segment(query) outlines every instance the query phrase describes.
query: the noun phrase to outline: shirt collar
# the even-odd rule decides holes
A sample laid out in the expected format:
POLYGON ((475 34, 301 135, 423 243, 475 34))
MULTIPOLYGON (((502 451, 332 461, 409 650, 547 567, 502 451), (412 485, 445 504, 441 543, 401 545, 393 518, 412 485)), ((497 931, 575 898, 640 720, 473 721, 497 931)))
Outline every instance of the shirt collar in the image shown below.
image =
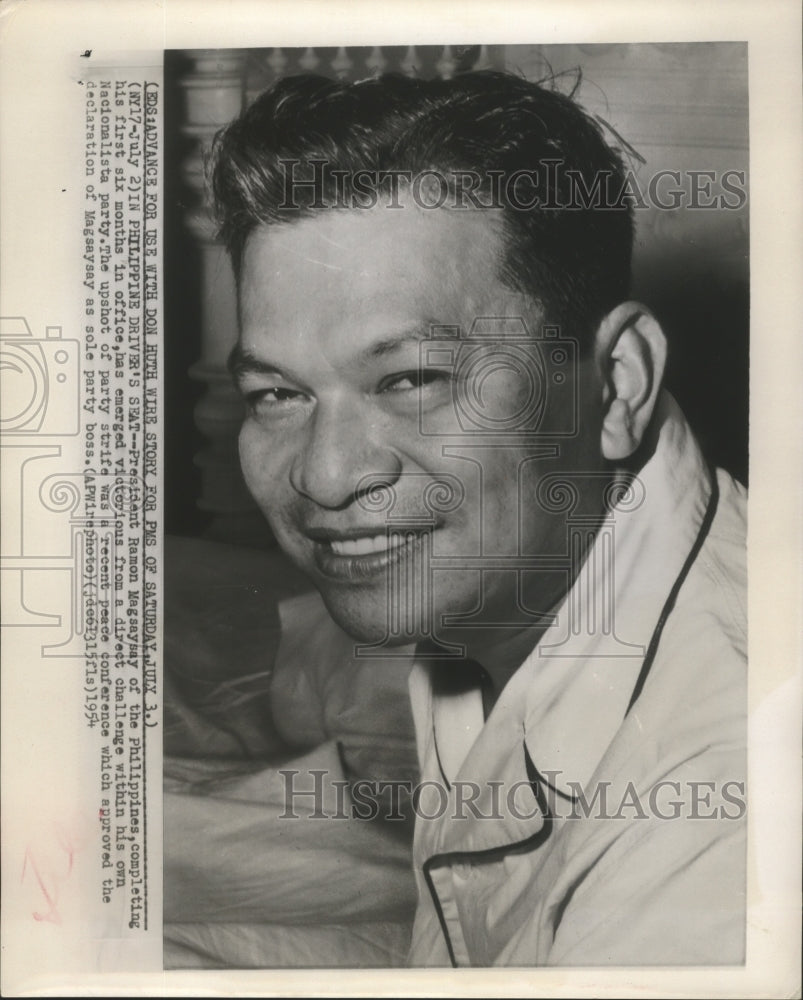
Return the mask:
MULTIPOLYGON (((624 719, 651 640, 668 597, 696 543, 711 494, 711 475, 690 429, 673 398, 665 391, 660 398, 654 422, 657 441, 653 454, 640 471, 631 489, 611 510, 611 515, 598 533, 582 569, 556 614, 554 622, 505 688, 485 725, 476 736, 480 696, 478 691, 460 696, 460 705, 434 696, 427 706, 433 744, 446 778, 480 782, 487 778, 524 782, 532 773, 532 765, 555 790, 570 797, 585 789, 624 719), (593 606, 598 617, 591 623, 587 615, 593 606)), ((450 825, 467 851, 489 848, 499 832, 495 823, 450 825)), ((520 840, 535 827, 506 816, 506 840, 520 840)), ((455 849, 454 837, 446 830, 442 848, 455 849)))
POLYGON ((656 416, 657 442, 654 453, 638 474, 631 492, 612 508, 610 519, 601 528, 577 580, 558 611, 555 622, 524 663, 532 678, 527 694, 525 738, 530 755, 541 773, 554 775, 550 783, 564 793, 572 794, 572 782, 584 789, 624 719, 651 640, 668 597, 695 544, 704 519, 712 488, 709 470, 689 427, 672 396, 663 392, 656 416), (593 604, 597 618, 591 622, 581 614, 593 604))

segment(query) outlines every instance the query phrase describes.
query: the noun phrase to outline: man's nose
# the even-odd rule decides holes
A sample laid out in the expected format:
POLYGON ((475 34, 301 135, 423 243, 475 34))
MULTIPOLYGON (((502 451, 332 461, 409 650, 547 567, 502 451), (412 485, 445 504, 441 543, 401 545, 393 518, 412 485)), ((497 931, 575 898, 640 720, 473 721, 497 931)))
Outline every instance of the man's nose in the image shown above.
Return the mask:
POLYGON ((401 462, 393 450, 379 442, 377 429, 362 408, 344 399, 324 404, 319 402, 301 449, 291 467, 290 480, 297 491, 320 506, 329 509, 341 509, 355 501, 358 491, 364 487, 367 477, 390 486, 397 481, 401 471, 401 462))

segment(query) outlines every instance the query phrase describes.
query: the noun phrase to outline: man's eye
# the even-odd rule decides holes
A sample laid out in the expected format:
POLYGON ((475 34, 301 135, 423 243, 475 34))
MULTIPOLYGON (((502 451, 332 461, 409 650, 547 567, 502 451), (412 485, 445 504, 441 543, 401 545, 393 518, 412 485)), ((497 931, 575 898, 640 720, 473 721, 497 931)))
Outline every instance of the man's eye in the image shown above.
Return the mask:
POLYGON ((304 394, 298 391, 282 387, 271 387, 252 391, 245 393, 245 400, 248 407, 255 414, 263 413, 270 410, 280 410, 288 407, 303 400, 304 394))
POLYGON ((385 379, 381 386, 381 392, 405 392, 416 391, 445 384, 451 381, 452 373, 448 371, 430 369, 424 370, 420 369, 396 374, 385 379))

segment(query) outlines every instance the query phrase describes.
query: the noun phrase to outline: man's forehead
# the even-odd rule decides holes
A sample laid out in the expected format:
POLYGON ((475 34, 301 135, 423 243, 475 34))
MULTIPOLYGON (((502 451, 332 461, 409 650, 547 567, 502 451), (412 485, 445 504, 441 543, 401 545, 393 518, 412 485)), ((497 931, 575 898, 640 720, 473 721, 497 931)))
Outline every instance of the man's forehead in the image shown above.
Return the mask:
POLYGON ((370 208, 327 209, 285 222, 259 225, 250 234, 245 244, 244 267, 257 256, 262 260, 273 258, 278 267, 284 259, 291 265, 294 257, 324 266, 343 266, 343 255, 359 259, 368 270, 380 267, 384 261, 397 261, 413 248, 426 257, 439 258, 443 266, 449 262, 481 260, 487 265, 497 263, 501 245, 501 217, 497 211, 478 209, 427 209, 410 201, 401 200, 398 204, 380 203, 370 208))
POLYGON ((502 245, 498 226, 489 213, 481 211, 426 210, 410 204, 397 208, 379 205, 369 210, 326 210, 286 224, 264 224, 253 231, 246 245, 239 285, 240 317, 244 327, 254 329, 286 324, 297 330, 327 325, 332 330, 349 321, 373 327, 380 317, 395 316, 393 325, 381 324, 387 335, 423 321, 469 327, 477 316, 492 313, 516 316, 534 312, 528 297, 505 286, 499 276, 502 245))

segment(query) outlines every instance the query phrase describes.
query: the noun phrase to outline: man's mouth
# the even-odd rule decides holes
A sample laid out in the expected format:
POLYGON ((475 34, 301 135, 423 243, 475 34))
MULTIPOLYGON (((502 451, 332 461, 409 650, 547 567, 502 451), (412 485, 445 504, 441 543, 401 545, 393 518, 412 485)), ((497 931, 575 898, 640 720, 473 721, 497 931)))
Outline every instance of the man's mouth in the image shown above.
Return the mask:
POLYGON ((331 540, 329 544, 335 555, 344 556, 354 556, 375 553, 387 552, 392 548, 402 544, 403 538, 399 535, 378 534, 374 536, 345 540, 331 540))
POLYGON ((314 560, 319 571, 325 576, 340 580, 365 580, 386 573, 389 567, 422 551, 424 537, 431 535, 433 528, 398 528, 380 533, 337 537, 327 532, 308 532, 314 543, 314 560))

